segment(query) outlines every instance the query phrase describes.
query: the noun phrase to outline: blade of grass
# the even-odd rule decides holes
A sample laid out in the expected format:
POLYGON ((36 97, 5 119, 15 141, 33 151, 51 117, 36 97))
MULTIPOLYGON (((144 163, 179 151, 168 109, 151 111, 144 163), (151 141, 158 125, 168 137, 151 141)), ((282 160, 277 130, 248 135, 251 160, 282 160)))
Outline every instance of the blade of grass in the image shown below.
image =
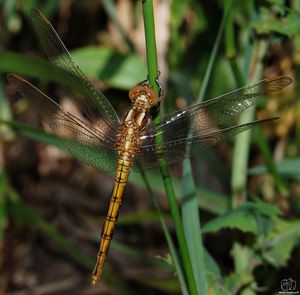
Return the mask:
POLYGON ((35 77, 39 77, 42 79, 57 82, 59 83, 59 80, 54 76, 56 76, 50 65, 47 61, 37 57, 29 56, 24 57, 24 55, 18 53, 7 51, 0 51, 0 72, 6 73, 13 72, 22 75, 29 75, 35 77))
MULTIPOLYGON (((232 195, 232 206, 233 208, 244 202, 246 199, 246 192, 245 192, 247 180, 248 157, 249 157, 251 133, 252 132, 248 131, 240 134, 235 137, 234 146, 231 181, 232 195)), ((229 19, 226 25, 226 33, 225 44, 227 57, 230 63, 231 69, 238 87, 241 87, 245 85, 245 79, 237 64, 236 55, 237 57, 236 51, 235 40, 232 36, 234 35, 234 28, 231 13, 229 19)), ((252 56, 247 54, 245 64, 246 68, 245 72, 248 73, 250 80, 256 80, 260 75, 262 68, 259 64, 260 59, 264 54, 267 47, 265 43, 256 41, 253 48, 249 41, 249 45, 252 49, 252 56), (247 57, 251 58, 251 62, 247 60, 247 57)), ((255 108, 252 108, 242 113, 239 119, 239 124, 243 124, 252 120, 254 116, 255 108)))
POLYGON ((171 256, 173 264, 177 273, 182 293, 182 294, 187 295, 189 294, 188 289, 183 271, 182 267, 181 266, 180 260, 177 254, 176 248, 173 241, 168 229, 165 219, 162 213, 158 202, 154 195, 153 191, 146 175, 143 171, 142 176, 147 189, 156 209, 159 214, 160 220, 168 246, 171 256))
MULTIPOLYGON (((250 139, 251 133, 247 132, 246 134, 240 134, 236 137, 233 157, 232 188, 233 195, 232 198, 232 204, 234 208, 236 206, 244 199, 247 179, 248 158, 250 146, 250 139)), ((275 164, 272 158, 272 155, 265 138, 259 125, 256 129, 256 134, 255 138, 266 163, 269 171, 272 175, 274 179, 276 187, 282 196, 287 196, 288 192, 288 189, 279 175, 275 164)), ((228 57, 232 71, 238 87, 241 87, 245 85, 245 80, 237 64, 236 58, 235 45, 233 44, 227 44, 227 46, 233 49, 228 57)), ((253 119, 255 110, 253 109, 241 116, 239 123, 243 123, 248 122, 253 119)), ((267 43, 264 42, 255 48, 261 49, 260 53, 253 53, 263 57, 267 48, 267 43)), ((249 73, 256 73, 255 64, 252 63, 252 69, 250 69, 249 73)), ((253 80, 257 80, 260 76, 259 69, 256 75, 254 74, 253 80)), ((254 56, 254 60, 260 60, 261 57, 258 58, 254 56)), ((231 24, 231 30, 233 30, 233 24, 231 24)), ((262 68, 259 64, 258 68, 262 68)), ((233 42, 235 41, 231 40, 229 41, 233 42)))
POLYGON ((9 104, 7 99, 5 95, 4 88, 3 77, 4 76, 0 75, 0 118, 4 120, 9 120, 13 117, 12 116, 9 104))
MULTIPOLYGON (((177 206, 174 189, 168 169, 167 162, 163 159, 159 159, 160 170, 163 178, 165 189, 169 204, 174 224, 179 246, 180 257, 181 257, 189 290, 189 294, 198 294, 190 258, 184 234, 183 227, 178 207, 177 206)), ((156 81, 158 74, 157 56, 155 34, 154 17, 152 0, 143 0, 143 10, 144 22, 146 45, 146 50, 148 70, 148 77, 150 85, 152 86, 155 92, 159 95, 159 87, 156 81)), ((156 138, 156 143, 162 143, 163 139, 162 136, 156 138)), ((159 124, 160 120, 158 115, 154 122, 159 124)))
MULTIPOLYGON (((250 146, 250 139, 251 133, 248 131, 242 133, 235 137, 234 144, 231 181, 232 198, 231 200, 233 209, 239 206, 246 201, 246 193, 247 173, 248 161, 250 146)), ((230 38, 233 33, 234 29, 232 17, 230 16, 226 31, 227 37, 225 38, 226 42, 226 49, 227 57, 230 63, 231 68, 238 87, 241 87, 245 85, 245 79, 238 66, 236 59, 236 48, 234 38, 230 38)), ((252 61, 246 59, 251 57, 251 55, 246 55, 245 67, 246 67, 245 73, 259 73, 256 68, 258 59, 255 58, 258 54, 259 47, 253 47, 257 49, 254 50, 250 44, 246 47, 250 47, 252 54, 252 61), (250 64, 252 67, 249 71, 250 64)), ((239 257, 242 257, 242 252, 240 247, 234 246, 232 252, 235 268, 235 272, 238 273, 244 270, 240 268, 239 257)), ((253 120, 254 114, 254 108, 253 108, 241 114, 239 121, 239 125, 253 120)), ((248 263, 252 263, 249 260, 248 263)))
MULTIPOLYGON (((160 216, 157 210, 144 210, 146 211, 133 212, 122 214, 119 219, 118 224, 123 225, 139 224, 139 223, 156 221, 159 220, 160 216)), ((168 218, 170 214, 166 214, 161 212, 161 214, 164 218, 168 218)))
MULTIPOLYGON (((182 187, 183 195, 182 216, 185 236, 191 260, 197 288, 199 294, 207 294, 208 290, 208 286, 206 269, 204 261, 204 250, 203 246, 199 210, 197 204, 197 200, 196 189, 192 174, 191 164, 190 160, 185 160, 183 164, 183 172, 182 187)), ((224 10, 223 16, 213 48, 204 77, 201 89, 198 96, 198 103, 203 101, 207 89, 208 83, 212 73, 212 69, 216 59, 228 13, 231 7, 231 1, 229 1, 224 10)))
POLYGON ((268 172, 273 176, 274 182, 281 196, 286 197, 288 197, 289 192, 287 187, 286 185, 280 176, 276 165, 273 160, 272 155, 264 135, 261 128, 258 126, 255 130, 255 136, 256 142, 259 147, 262 154, 265 162, 266 162, 266 167, 268 168, 268 172))
POLYGON ((204 263, 203 250, 202 234, 201 229, 199 207, 198 209, 197 203, 196 188, 193 180, 192 171, 191 167, 190 160, 186 160, 188 161, 184 161, 183 172, 182 187, 183 193, 182 216, 184 231, 187 244, 192 263, 193 270, 196 281, 197 291, 198 289, 198 294, 207 294, 208 287, 207 278, 206 268, 204 263))
POLYGON ((207 67, 199 93, 197 101, 197 103, 199 103, 203 101, 206 93, 210 77, 211 77, 213 65, 214 65, 218 49, 219 48, 222 35, 224 28, 224 26, 227 20, 228 13, 232 4, 232 0, 227 0, 225 3, 225 8, 223 16, 217 35, 208 63, 207 67))
MULTIPOLYGON (((11 120, 12 116, 12 115, 8 100, 5 94, 4 88, 3 77, 4 76, 0 75, 0 120, 11 120)), ((3 125, 1 126, 0 127, 0 138, 2 138, 4 140, 9 140, 13 139, 14 136, 12 131, 9 127, 8 125, 3 125)))
MULTIPOLYGON (((221 215, 228 211, 230 207, 229 205, 228 196, 222 195, 219 194, 206 189, 199 186, 197 186, 196 189, 197 202, 196 206, 204 210, 216 215, 221 215)), ((161 176, 155 172, 147 171, 147 177, 150 183, 155 183, 155 187, 154 191, 157 193, 164 193, 164 185, 161 179, 161 176)), ((173 184, 176 196, 181 196, 184 192, 182 185, 182 180, 177 178, 173 177, 173 184)), ((139 173, 132 172, 130 176, 129 181, 131 181, 137 185, 145 187, 144 183, 141 179, 139 173)))
MULTIPOLYGON (((234 141, 233 162, 232 173, 231 177, 232 199, 232 207, 234 208, 241 203, 241 196, 244 196, 244 191, 246 184, 247 171, 250 140, 250 131, 237 135, 234 141)), ((236 51, 234 42, 234 38, 226 38, 226 45, 228 57, 232 71, 238 87, 241 87, 245 85, 244 78, 237 64, 236 57, 236 51)), ((247 111, 242 114, 240 118, 239 123, 240 124, 250 121, 253 117, 253 111, 247 111)), ((226 34, 233 34, 233 23, 231 18, 227 25, 226 34)))
MULTIPOLYGON (((3 153, 2 142, 0 142, 0 199, 0 241, 2 241, 4 234, 6 228, 8 223, 7 204, 6 196, 7 192, 7 180, 5 170, 2 159, 4 157, 3 153)), ((0 119, 8 120, 11 119, 11 112, 8 101, 6 98, 4 88, 2 75, 0 75, 0 119)), ((13 136, 11 129, 6 125, 2 125, 0 128, 0 139, 8 140, 12 138, 13 136)))

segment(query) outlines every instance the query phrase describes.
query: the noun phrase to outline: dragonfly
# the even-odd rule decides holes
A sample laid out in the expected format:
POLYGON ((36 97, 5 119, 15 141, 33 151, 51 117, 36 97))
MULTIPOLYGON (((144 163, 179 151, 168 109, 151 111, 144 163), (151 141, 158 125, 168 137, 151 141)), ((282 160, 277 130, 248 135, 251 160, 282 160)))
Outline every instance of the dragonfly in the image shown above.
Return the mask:
POLYGON ((159 105, 161 98, 153 89, 147 80, 136 85, 130 90, 129 95, 132 106, 121 121, 110 103, 99 89, 92 84, 73 59, 49 21, 38 9, 31 10, 32 23, 42 47, 55 71, 82 115, 80 118, 65 110, 56 102, 26 80, 14 74, 8 75, 8 80, 15 85, 19 93, 30 101, 32 106, 52 129, 54 133, 71 154, 84 163, 107 172, 115 172, 115 181, 107 213, 102 230, 97 259, 91 278, 91 284, 94 285, 100 280, 118 218, 124 192, 131 169, 138 171, 158 167, 160 159, 164 159, 168 165, 182 161, 199 151, 262 123, 274 120, 274 118, 254 121, 240 125, 235 125, 236 117, 242 112, 254 105, 264 96, 280 90, 292 83, 292 79, 287 76, 278 76, 259 81, 255 84, 246 86, 220 96, 162 116, 160 124, 155 124, 151 119, 151 111, 159 105), (158 141, 158 137, 163 139, 158 141))

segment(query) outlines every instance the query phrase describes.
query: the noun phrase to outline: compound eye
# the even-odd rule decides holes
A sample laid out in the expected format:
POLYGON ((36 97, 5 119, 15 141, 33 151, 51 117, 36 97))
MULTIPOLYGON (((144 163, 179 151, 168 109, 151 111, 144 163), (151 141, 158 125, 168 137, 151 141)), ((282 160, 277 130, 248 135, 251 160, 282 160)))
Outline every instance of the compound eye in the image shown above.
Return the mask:
POLYGON ((150 106, 152 107, 157 104, 158 99, 157 95, 154 90, 150 87, 147 88, 147 93, 149 100, 150 106))
POLYGON ((129 97, 132 102, 134 102, 135 101, 137 97, 143 89, 143 86, 141 85, 137 85, 133 87, 129 92, 129 97))

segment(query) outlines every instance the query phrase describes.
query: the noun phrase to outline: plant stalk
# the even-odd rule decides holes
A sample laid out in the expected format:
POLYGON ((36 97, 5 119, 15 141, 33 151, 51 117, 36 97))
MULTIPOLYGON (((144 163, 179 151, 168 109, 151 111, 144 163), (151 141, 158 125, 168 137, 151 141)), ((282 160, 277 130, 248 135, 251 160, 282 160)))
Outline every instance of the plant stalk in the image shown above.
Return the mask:
MULTIPOLYGON (((176 200, 173 184, 169 173, 167 161, 164 159, 160 158, 159 161, 160 170, 162 175, 164 185, 170 208, 172 217, 174 223, 176 234, 178 240, 180 256, 182 260, 182 264, 184 269, 189 290, 189 294, 197 294, 197 290, 192 267, 184 234, 182 222, 176 200)), ((158 68, 156 47, 153 5, 152 0, 142 0, 143 7, 144 25, 145 30, 146 48, 148 71, 148 79, 150 84, 159 96, 159 86, 157 82, 158 74, 158 68)), ((163 144, 163 139, 162 135, 156 137, 156 144, 163 144)), ((157 116, 154 122, 158 125, 161 117, 157 116)))

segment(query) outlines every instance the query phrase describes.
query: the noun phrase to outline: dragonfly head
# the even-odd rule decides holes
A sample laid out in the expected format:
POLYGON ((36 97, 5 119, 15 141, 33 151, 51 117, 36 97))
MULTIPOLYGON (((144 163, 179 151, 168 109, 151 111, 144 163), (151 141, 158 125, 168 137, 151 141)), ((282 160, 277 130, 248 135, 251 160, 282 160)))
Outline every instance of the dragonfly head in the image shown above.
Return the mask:
POLYGON ((129 96, 130 100, 134 103, 136 103, 139 101, 144 101, 148 102, 149 107, 151 108, 155 106, 159 101, 158 97, 155 92, 150 85, 145 83, 141 83, 133 87, 129 92, 129 96))

